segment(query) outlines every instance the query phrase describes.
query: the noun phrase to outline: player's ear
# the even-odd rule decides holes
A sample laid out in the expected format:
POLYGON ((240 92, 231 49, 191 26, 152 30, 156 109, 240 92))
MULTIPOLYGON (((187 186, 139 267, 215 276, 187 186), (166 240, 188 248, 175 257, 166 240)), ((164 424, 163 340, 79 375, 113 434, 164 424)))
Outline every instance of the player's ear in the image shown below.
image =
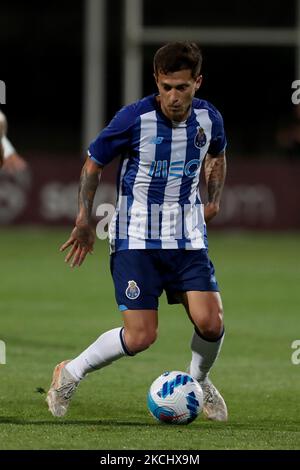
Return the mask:
POLYGON ((199 89, 202 83, 203 76, 201 75, 199 75, 196 79, 196 91, 199 89))
POLYGON ((158 85, 158 78, 155 72, 153 74, 157 87, 158 85))

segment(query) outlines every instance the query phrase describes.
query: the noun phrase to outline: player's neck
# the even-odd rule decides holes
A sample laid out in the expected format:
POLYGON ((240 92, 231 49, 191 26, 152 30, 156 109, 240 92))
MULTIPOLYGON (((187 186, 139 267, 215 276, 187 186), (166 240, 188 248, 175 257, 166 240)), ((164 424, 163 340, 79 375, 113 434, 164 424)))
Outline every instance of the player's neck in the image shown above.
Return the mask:
POLYGON ((176 125, 182 124, 183 122, 184 124, 191 114, 191 104, 188 108, 186 112, 182 115, 175 118, 174 116, 169 115, 168 111, 163 107, 159 95, 158 95, 154 98, 156 98, 156 101, 163 115, 169 120, 176 125))

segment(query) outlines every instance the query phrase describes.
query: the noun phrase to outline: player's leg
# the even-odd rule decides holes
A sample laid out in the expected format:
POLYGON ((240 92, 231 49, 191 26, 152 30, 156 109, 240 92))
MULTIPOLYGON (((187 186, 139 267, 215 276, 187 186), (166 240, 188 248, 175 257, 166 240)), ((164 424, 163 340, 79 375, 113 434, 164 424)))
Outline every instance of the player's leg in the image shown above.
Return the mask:
POLYGON ((113 362, 120 358, 131 354, 123 347, 123 328, 115 328, 102 334, 87 348, 75 358, 70 361, 64 361, 56 366, 53 373, 52 381, 46 400, 50 412, 56 417, 65 416, 72 397, 81 380, 90 372, 100 369, 109 365, 113 362))
POLYGON ((189 369, 190 374, 197 379, 203 388, 204 398, 203 412, 206 417, 213 420, 224 421, 228 420, 228 414, 226 404, 220 393, 208 378, 209 373, 215 362, 220 352, 224 337, 223 312, 222 304, 220 294, 216 292, 187 291, 182 297, 183 303, 189 316, 195 327, 191 343, 192 357, 189 369))
POLYGON ((223 307, 220 293, 215 291, 187 291, 182 297, 186 310, 192 321, 202 336, 213 341, 221 335, 224 329, 223 314, 223 307))
POLYGON ((224 400, 208 379, 208 375, 218 356, 223 341, 224 333, 222 304, 218 286, 215 276, 213 265, 209 259, 207 249, 190 251, 179 252, 174 260, 174 267, 173 271, 177 275, 168 278, 166 287, 169 303, 183 303, 190 318, 195 327, 191 343, 192 357, 190 368, 190 372, 202 385, 204 392, 204 412, 210 419, 221 420, 227 420, 227 410, 224 400), (211 407, 210 403, 213 395, 213 402, 211 407))
POLYGON ((156 340, 157 320, 157 310, 127 310, 123 313, 124 327, 116 328, 104 333, 93 343, 78 356, 66 365, 67 371, 77 380, 81 380, 89 373, 103 368, 111 364, 115 361, 125 356, 132 356, 148 348, 156 340))
POLYGON ((190 368, 190 372, 200 382, 204 382, 208 376, 210 370, 218 357, 222 344, 224 336, 223 315, 223 310, 220 294, 215 292, 188 291, 182 297, 185 308, 192 322, 195 326, 195 330, 191 341, 192 357, 190 368))
POLYGON ((88 373, 105 367, 125 356, 132 356, 150 346, 156 338, 158 297, 162 289, 159 285, 159 276, 151 259, 144 250, 131 250, 131 252, 122 252, 117 254, 111 266, 115 286, 117 302, 122 313, 124 322, 124 327, 115 328, 102 334, 99 338, 73 360, 58 364, 54 370, 52 383, 47 396, 47 403, 52 414, 56 416, 63 416, 66 412, 71 398, 79 383, 88 373), (135 253, 140 251, 144 253, 135 253))
POLYGON ((103 368, 124 356, 132 356, 148 348, 156 340, 157 322, 157 310, 127 310, 123 312, 124 327, 116 328, 104 333, 92 344, 78 356, 66 365, 66 369, 78 380, 82 379, 89 373, 103 368))
POLYGON ((110 365, 115 361, 125 356, 132 356, 141 351, 149 347, 154 341, 156 337, 157 323, 157 310, 128 310, 123 314, 124 320, 124 327, 113 329, 104 333, 93 343, 73 360, 69 361, 64 361, 56 366, 54 370, 51 386, 48 392, 46 400, 48 404, 49 409, 54 416, 62 416, 66 413, 72 397, 79 383, 87 374, 110 365))
POLYGON ((128 310, 123 312, 124 330, 124 345, 128 351, 133 354, 143 351, 148 348, 153 344, 157 337, 158 319, 158 315, 157 310, 128 310))
POLYGON ((157 310, 128 310, 123 313, 124 323, 124 327, 113 329, 104 333, 93 343, 73 360, 69 361, 64 361, 55 367, 51 386, 46 399, 49 409, 54 416, 61 416, 65 415, 71 399, 79 383, 87 374, 105 367, 111 364, 115 361, 125 356, 132 356, 148 348, 156 340, 157 322, 157 310))

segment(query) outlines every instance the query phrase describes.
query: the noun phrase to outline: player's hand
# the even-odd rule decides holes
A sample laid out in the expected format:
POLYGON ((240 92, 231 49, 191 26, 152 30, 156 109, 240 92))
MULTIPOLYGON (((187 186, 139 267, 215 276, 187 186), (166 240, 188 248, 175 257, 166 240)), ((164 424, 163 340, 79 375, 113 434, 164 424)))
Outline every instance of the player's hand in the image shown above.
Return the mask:
POLYGON ((219 204, 211 203, 207 203, 204 207, 204 214, 205 222, 207 223, 218 214, 219 210, 219 204))
POLYGON ((70 238, 60 247, 60 251, 62 252, 69 247, 72 247, 66 257, 65 262, 70 264, 71 267, 81 266, 85 258, 88 253, 93 254, 93 247, 95 239, 95 234, 93 229, 88 225, 84 225, 82 226, 76 226, 71 233, 70 238))

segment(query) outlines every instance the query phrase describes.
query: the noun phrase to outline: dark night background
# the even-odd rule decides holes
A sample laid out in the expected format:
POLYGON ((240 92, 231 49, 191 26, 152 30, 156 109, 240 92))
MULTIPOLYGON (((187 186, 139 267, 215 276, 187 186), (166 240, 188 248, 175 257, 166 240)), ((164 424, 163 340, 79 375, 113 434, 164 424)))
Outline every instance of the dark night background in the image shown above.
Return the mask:
MULTIPOLYGON (((19 0, 9 1, 3 0, 1 4, 0 29, 1 55, 0 79, 7 83, 7 103, 3 108, 9 119, 9 135, 16 146, 30 159, 30 152, 52 152, 81 153, 81 129, 82 121, 84 2, 67 0, 46 2, 31 0, 24 2, 19 0)), ((276 142, 277 128, 292 114, 291 83, 295 78, 295 48, 285 46, 264 47, 242 46, 203 46, 204 61, 203 68, 204 81, 199 95, 215 104, 223 114, 229 142, 228 149, 233 158, 251 157, 256 158, 284 155, 276 142)), ((171 0, 162 2, 155 0, 144 0, 144 22, 145 26, 164 25, 187 27, 274 27, 286 28, 295 26, 295 1, 289 1, 285 9, 281 0, 243 2, 237 1, 189 2, 187 8, 181 1, 171 0)), ((108 91, 105 103, 101 103, 105 110, 107 123, 122 104, 122 63, 123 0, 107 1, 107 66, 104 72, 108 91)), ((152 74, 152 56, 161 43, 156 46, 144 46, 143 89, 146 95, 156 90, 152 74)))

